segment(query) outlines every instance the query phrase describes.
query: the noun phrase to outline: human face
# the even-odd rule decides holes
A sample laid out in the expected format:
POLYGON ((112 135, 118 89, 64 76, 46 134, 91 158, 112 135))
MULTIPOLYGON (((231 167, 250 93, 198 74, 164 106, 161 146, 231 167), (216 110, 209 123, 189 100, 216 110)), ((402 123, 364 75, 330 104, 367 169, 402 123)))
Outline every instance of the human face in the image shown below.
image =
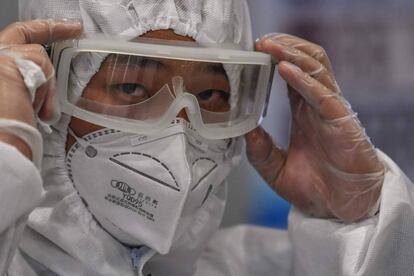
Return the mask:
MULTIPOLYGON (((109 55, 102 64, 99 71, 93 76, 83 93, 84 98, 96 100, 103 103, 118 105, 129 105, 144 101, 156 93, 163 85, 167 84, 172 87, 171 79, 175 76, 183 77, 186 90, 196 96, 201 107, 209 111, 224 112, 229 110, 230 86, 225 72, 222 66, 217 64, 205 64, 194 62, 186 61, 149 59, 132 62, 127 56, 115 55, 109 55), (152 76, 156 75, 157 80, 156 84, 145 83, 145 78, 140 79, 135 76, 152 76), (111 68, 116 58, 116 68, 111 68), (206 89, 205 83, 211 84, 206 89), (188 72, 195 72, 189 76, 188 72), (128 64, 133 64, 130 69, 128 64), (110 77, 107 72, 111 72, 110 77)), ((102 126, 96 125, 80 119, 72 117, 69 126, 77 136, 81 137, 102 128, 102 126)), ((187 41, 194 41, 192 38, 175 34, 172 30, 159 30, 148 32, 141 37, 170 40, 187 41)), ((66 149, 69 149, 76 140, 70 135, 68 135, 66 149)), ((184 110, 182 110, 177 116, 188 120, 184 110)))

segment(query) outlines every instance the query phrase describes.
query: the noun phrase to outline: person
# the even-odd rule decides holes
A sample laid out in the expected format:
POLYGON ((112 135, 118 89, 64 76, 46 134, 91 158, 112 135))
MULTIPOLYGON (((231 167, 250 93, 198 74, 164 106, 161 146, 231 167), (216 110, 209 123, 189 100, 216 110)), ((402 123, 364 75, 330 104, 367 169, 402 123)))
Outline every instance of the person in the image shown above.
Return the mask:
MULTIPOLYGON (((57 123, 58 106, 54 104, 56 84, 53 66, 42 45, 78 37, 83 29, 86 34, 99 33, 114 37, 119 34, 171 41, 206 43, 231 43, 247 50, 253 45, 247 6, 244 0, 172 1, 159 2, 135 1, 41 1, 23 0, 19 3, 21 18, 29 21, 12 24, 0 33, 0 135, 1 169, 0 272, 9 275, 391 275, 406 275, 411 273, 414 262, 411 246, 414 242, 413 190, 411 182, 385 154, 374 148, 353 111, 344 98, 335 80, 328 57, 320 46, 290 35, 269 34, 256 41, 255 50, 269 54, 278 62, 278 71, 287 84, 292 113, 292 122, 289 147, 286 151, 274 144, 270 136, 260 127, 244 134, 248 159, 269 185, 295 206, 290 215, 288 233, 249 225, 217 230, 225 207, 226 185, 223 181, 240 154, 242 139, 226 132, 226 139, 212 139, 201 136, 198 122, 190 107, 197 106, 212 113, 229 112, 240 102, 249 103, 248 99, 235 101, 239 73, 234 74, 238 67, 179 60, 138 58, 116 52, 102 56, 97 52, 83 50, 70 61, 67 86, 68 100, 81 112, 70 114, 66 109, 57 123), (117 120, 112 130, 106 126, 105 116, 90 117, 89 121, 80 115, 90 113, 136 119, 130 111, 158 95, 166 96, 172 89, 177 102, 183 95, 195 100, 176 110, 177 119, 153 134, 143 135, 123 131, 128 120, 117 120), (159 199, 132 203, 121 200, 108 190, 121 190, 123 195, 137 197, 138 188, 159 199), (136 80, 144 75, 148 89, 136 80), (44 122, 53 122, 50 134, 44 122), (36 128, 38 122, 45 129, 41 134, 36 128), (38 19, 64 17, 68 20, 38 19), (189 193, 190 186, 201 193, 189 193), (139 145, 140 152, 131 153, 139 145)), ((58 87, 63 70, 58 67, 58 87)), ((157 102, 152 107, 157 110, 163 106, 157 102)), ((233 121, 225 117, 229 127, 233 121)), ((152 120, 159 118, 150 113, 152 120)))

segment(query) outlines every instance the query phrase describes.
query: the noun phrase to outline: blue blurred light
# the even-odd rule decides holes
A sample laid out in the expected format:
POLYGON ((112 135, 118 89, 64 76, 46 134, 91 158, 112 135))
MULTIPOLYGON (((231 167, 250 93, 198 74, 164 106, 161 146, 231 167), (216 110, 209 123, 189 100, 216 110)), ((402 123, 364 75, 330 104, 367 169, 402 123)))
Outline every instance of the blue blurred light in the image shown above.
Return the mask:
POLYGON ((287 229, 287 221, 288 213, 290 208, 290 204, 278 195, 265 183, 258 176, 257 182, 256 189, 253 190, 250 200, 252 208, 249 217, 249 223, 263 226, 268 227, 283 229, 287 229))

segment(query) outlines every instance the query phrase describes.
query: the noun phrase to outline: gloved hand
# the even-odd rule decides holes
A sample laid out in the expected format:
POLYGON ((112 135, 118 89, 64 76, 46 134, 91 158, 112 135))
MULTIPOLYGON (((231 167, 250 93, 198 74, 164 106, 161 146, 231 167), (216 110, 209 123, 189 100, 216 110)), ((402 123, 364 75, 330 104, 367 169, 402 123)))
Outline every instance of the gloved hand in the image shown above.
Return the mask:
POLYGON ((290 35, 275 34, 266 36, 256 42, 256 50, 271 54, 279 62, 278 66, 279 74, 287 83, 292 116, 289 145, 287 152, 273 144, 271 137, 260 127, 247 134, 246 138, 248 159, 260 174, 277 193, 305 212, 317 217, 336 218, 346 222, 353 222, 368 217, 378 205, 385 169, 357 117, 342 94, 334 78, 330 62, 322 47, 290 35))
POLYGON ((20 128, 13 127, 13 122, 20 122, 36 128, 35 113, 42 121, 48 121, 55 115, 53 104, 53 99, 55 91, 55 85, 54 70, 49 58, 44 48, 41 44, 49 44, 57 40, 62 40, 71 38, 79 35, 81 31, 81 24, 78 22, 70 22, 50 20, 34 20, 36 21, 18 22, 11 25, 0 32, 0 120, 2 123, 0 129, 0 140, 7 143, 14 145, 26 155, 30 158, 32 149, 28 148, 27 141, 15 133, 24 134, 30 132, 30 128, 25 128, 20 125, 20 128), (29 90, 25 82, 25 77, 28 81, 37 79, 36 83, 32 83, 32 90, 37 90, 35 94, 30 96, 29 90))

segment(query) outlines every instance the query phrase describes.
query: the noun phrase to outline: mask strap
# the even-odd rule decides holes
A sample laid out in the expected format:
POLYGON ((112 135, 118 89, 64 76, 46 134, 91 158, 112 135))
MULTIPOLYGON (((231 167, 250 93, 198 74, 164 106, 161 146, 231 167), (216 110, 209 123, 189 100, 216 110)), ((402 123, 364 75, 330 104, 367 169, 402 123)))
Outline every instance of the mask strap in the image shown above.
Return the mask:
POLYGON ((88 157, 92 158, 96 156, 98 152, 96 148, 92 146, 89 142, 84 139, 77 136, 70 127, 68 127, 68 131, 71 136, 75 138, 78 144, 84 149, 85 153, 88 157))
POLYGON ((87 141, 82 138, 78 137, 70 127, 68 127, 68 132, 74 139, 75 137, 76 142, 82 146, 84 148, 85 148, 90 144, 87 141))

